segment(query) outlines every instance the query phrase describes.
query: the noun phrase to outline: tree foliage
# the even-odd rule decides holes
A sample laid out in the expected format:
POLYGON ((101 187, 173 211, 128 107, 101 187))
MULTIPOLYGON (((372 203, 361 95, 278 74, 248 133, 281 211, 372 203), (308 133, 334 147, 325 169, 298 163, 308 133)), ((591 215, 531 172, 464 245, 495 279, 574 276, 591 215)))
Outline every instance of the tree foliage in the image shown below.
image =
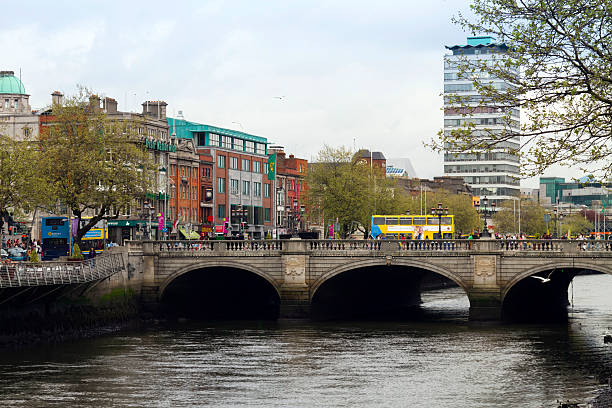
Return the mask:
MULTIPOLYGON (((480 218, 474 207, 470 196, 462 194, 452 194, 445 190, 437 190, 427 194, 427 207, 422 211, 426 214, 431 214, 431 208, 435 207, 440 203, 449 209, 449 214, 454 215, 455 230, 457 235, 468 234, 476 230, 481 230, 483 226, 480 218)), ((411 214, 419 214, 420 210, 420 201, 413 201, 411 210, 411 214)))
POLYGON ((79 219, 80 225, 75 238, 76 243, 100 220, 116 217, 121 209, 127 207, 136 199, 143 198, 153 184, 154 167, 148 153, 137 132, 139 124, 128 120, 112 120, 94 103, 90 103, 91 94, 83 89, 80 94, 70 98, 62 105, 54 104, 52 108, 52 116, 47 125, 40 130, 40 145, 42 156, 39 172, 46 182, 48 195, 51 200, 67 206, 75 217, 79 219), (90 213, 94 215, 86 222, 80 223, 82 216, 90 213))
POLYGON ((9 210, 20 212, 29 212, 38 204, 43 197, 40 193, 41 189, 40 170, 37 165, 39 156, 38 151, 35 144, 29 141, 18 141, 1 134, 2 129, 0 124, 0 213, 9 210))
MULTIPOLYGON (((464 61, 460 67, 460 76, 472 79, 475 87, 483 97, 478 106, 490 106, 504 113, 506 120, 510 121, 512 108, 523 108, 520 151, 522 170, 527 175, 540 174, 553 164, 579 166, 586 172, 586 165, 595 166, 599 176, 606 177, 612 174, 608 161, 612 154, 612 6, 609 0, 474 0, 471 8, 475 16, 469 18, 459 15, 454 21, 474 35, 490 35, 496 38, 496 43, 508 45, 507 58, 500 55, 489 63, 464 61), (501 89, 493 84, 497 78, 511 84, 510 89, 501 89), (486 72, 488 75, 474 75, 478 71, 486 72)), ((475 132, 475 126, 469 124, 446 134, 440 132, 437 148, 450 147, 459 151, 481 150, 502 147, 504 143, 518 135, 508 127, 502 132, 475 132)), ((465 116, 473 114, 474 105, 466 97, 454 96, 452 101, 465 116)))
POLYGON ((515 200, 507 200, 500 203, 496 212, 493 216, 493 221, 496 232, 507 234, 512 234, 523 233, 529 235, 542 234, 546 232, 545 209, 533 200, 523 199, 520 202, 520 211, 519 208, 519 202, 515 200))
POLYGON ((561 234, 570 234, 574 236, 581 234, 585 234, 592 230, 593 230, 593 223, 580 214, 573 214, 568 216, 564 217, 560 220, 560 230, 561 234))
POLYGON ((396 189, 395 181, 386 178, 384 172, 355 159, 353 153, 345 147, 335 148, 326 145, 317 155, 315 163, 309 164, 307 179, 308 189, 306 195, 306 201, 309 208, 309 216, 312 221, 322 222, 326 225, 337 220, 341 227, 340 236, 345 237, 356 230, 360 230, 367 235, 369 228, 371 216, 376 213, 383 214, 392 214, 403 213, 407 208, 407 195, 400 189, 396 189))

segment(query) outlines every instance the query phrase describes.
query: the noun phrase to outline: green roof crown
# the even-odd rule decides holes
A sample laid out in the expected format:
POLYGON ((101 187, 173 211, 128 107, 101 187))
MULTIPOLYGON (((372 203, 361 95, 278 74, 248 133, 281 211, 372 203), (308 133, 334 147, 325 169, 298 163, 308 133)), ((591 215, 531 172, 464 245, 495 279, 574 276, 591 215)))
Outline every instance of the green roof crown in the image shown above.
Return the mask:
POLYGON ((0 71, 0 94, 18 94, 25 95, 26 93, 25 88, 22 82, 15 76, 13 71, 0 71))

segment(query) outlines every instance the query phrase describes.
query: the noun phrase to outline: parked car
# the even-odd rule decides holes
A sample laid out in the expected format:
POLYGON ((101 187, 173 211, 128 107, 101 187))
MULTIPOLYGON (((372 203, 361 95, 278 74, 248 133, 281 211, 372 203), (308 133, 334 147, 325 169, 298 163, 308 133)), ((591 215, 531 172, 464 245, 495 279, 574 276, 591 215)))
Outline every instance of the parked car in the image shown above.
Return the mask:
POLYGON ((1 259, 5 259, 8 258, 8 253, 3 247, 0 252, 1 258, 1 259))
POLYGON ((26 259, 26 253, 27 251, 22 248, 18 247, 8 248, 8 258, 14 261, 25 261, 26 259))

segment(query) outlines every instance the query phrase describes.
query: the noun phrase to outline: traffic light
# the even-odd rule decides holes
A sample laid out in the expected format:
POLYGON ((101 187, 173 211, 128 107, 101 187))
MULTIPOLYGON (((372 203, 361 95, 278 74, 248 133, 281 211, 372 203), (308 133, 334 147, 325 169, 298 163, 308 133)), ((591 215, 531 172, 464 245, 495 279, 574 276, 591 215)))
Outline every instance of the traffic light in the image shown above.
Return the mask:
POLYGON ((9 225, 8 230, 9 235, 13 235, 13 228, 14 227, 10 226, 9 225))

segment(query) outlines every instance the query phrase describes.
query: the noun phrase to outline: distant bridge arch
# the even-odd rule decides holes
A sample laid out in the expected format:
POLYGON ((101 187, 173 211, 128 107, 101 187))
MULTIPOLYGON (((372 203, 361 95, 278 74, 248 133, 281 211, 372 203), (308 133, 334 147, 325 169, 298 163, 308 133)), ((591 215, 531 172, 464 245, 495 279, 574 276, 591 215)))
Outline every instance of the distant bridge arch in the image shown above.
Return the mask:
POLYGON ((280 297, 280 288, 277 282, 272 279, 269 274, 252 265, 232 260, 222 259, 206 259, 196 258, 197 260, 177 270, 173 273, 169 274, 159 286, 159 300, 161 300, 166 289, 174 280, 183 275, 199 270, 203 270, 217 268, 226 268, 237 269, 247 271, 259 276, 269 283, 280 297))
POLYGON ((456 283, 459 286, 467 293, 468 289, 461 277, 457 276, 448 270, 435 264, 418 259, 392 258, 393 259, 381 258, 371 258, 373 259, 358 260, 335 267, 319 277, 311 283, 310 288, 311 288, 310 299, 313 299, 318 289, 326 282, 334 277, 346 272, 370 267, 387 266, 397 266, 420 269, 429 272, 436 273, 445 277, 456 283))

